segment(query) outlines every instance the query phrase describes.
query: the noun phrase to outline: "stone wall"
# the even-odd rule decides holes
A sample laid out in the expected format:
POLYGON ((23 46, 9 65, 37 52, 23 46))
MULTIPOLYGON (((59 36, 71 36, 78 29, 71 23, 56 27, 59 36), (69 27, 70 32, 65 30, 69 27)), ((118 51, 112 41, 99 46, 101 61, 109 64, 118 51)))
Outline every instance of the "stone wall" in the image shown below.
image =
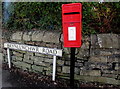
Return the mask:
MULTIPOLYGON (((81 48, 77 48, 76 50, 75 67, 75 79, 80 81, 89 82, 97 82, 111 84, 120 85, 120 39, 120 35, 118 34, 98 34, 96 35, 84 36, 82 40, 83 43, 81 48)), ((57 77, 60 78, 68 78, 70 71, 70 48, 64 48, 63 45, 63 40, 62 36, 61 31, 50 31, 42 30, 40 31, 21 32, 9 33, 3 33, 3 42, 7 41, 8 42, 12 42, 25 44, 37 46, 54 48, 63 49, 63 57, 57 57, 57 77)), ((37 53, 33 53, 15 50, 11 50, 11 57, 13 65, 24 70, 35 72, 45 75, 52 75, 52 59, 53 57, 49 55, 45 55, 37 53)), ((3 49, 4 58, 3 62, 7 62, 6 49, 3 49)))

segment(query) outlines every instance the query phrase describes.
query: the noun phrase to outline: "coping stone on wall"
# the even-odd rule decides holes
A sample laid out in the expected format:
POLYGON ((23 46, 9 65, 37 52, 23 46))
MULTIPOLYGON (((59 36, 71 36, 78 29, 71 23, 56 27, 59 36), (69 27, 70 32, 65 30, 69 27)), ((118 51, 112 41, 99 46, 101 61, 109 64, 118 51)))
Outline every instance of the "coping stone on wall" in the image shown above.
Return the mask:
POLYGON ((58 31, 46 31, 43 37, 43 42, 47 42, 52 43, 50 42, 55 43, 59 43, 60 37, 60 32, 58 31))
POLYGON ((119 42, 118 35, 116 34, 97 34, 98 42, 100 48, 115 48, 119 49, 119 42))
POLYGON ((16 32, 12 34, 11 39, 13 41, 18 41, 22 40, 22 38, 23 32, 19 31, 20 32, 16 32))
POLYGON ((23 40, 26 41, 30 41, 31 39, 31 37, 30 37, 32 34, 32 32, 24 32, 23 36, 23 40))
POLYGON ((34 31, 32 34, 32 41, 43 41, 43 37, 45 30, 40 30, 38 31, 34 31))

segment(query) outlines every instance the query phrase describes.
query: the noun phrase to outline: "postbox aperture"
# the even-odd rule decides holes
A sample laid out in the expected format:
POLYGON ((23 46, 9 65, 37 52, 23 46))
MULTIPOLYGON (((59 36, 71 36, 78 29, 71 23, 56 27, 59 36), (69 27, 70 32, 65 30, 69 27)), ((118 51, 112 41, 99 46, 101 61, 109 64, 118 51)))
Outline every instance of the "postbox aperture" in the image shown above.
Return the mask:
POLYGON ((82 25, 82 7, 81 3, 74 3, 70 4, 63 4, 62 7, 62 20, 63 32, 64 46, 65 47, 81 47, 81 39, 82 33, 81 35, 82 25))

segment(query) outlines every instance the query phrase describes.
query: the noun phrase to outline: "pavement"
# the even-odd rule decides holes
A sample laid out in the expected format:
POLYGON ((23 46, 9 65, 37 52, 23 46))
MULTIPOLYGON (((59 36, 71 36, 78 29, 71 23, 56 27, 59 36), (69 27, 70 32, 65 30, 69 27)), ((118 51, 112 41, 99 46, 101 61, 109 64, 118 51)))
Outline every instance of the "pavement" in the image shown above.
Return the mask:
POLYGON ((8 81, 8 80, 10 76, 10 74, 8 70, 2 70, 2 53, 0 53, 0 89, 3 87, 12 87, 12 85, 10 81, 8 81))
POLYGON ((0 67, 0 89, 2 88, 2 71, 0 67))
MULTIPOLYGON (((2 58, 2 55, 0 55, 0 89, 1 89, 2 86, 2 59, 1 58, 2 58)), ((1 53, 0 53, 1 54, 1 53)))

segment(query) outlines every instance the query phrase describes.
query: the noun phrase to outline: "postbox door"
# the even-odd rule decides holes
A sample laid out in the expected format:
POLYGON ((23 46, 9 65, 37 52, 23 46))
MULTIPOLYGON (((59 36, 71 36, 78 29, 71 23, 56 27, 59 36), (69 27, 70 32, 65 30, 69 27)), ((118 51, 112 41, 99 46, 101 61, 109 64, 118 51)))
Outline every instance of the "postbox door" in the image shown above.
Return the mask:
POLYGON ((64 47, 80 47, 81 45, 81 41, 80 43, 81 39, 81 36, 80 23, 78 22, 74 23, 70 23, 72 24, 68 23, 65 23, 63 27, 64 30, 63 31, 64 35, 63 33, 64 39, 64 47))

